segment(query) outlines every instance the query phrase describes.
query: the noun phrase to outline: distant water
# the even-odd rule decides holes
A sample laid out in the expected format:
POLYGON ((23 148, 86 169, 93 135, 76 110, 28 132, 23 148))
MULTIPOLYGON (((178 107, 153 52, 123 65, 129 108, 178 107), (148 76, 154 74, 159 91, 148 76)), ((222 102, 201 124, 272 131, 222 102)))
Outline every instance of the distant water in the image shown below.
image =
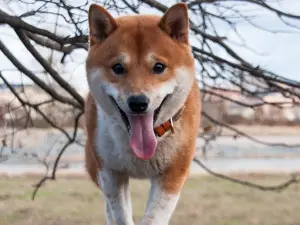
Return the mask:
MULTIPOLYGON (((241 158, 239 159, 215 159, 203 160, 204 165, 214 172, 226 174, 227 173, 289 173, 300 172, 300 158, 288 158, 276 159, 272 158, 264 159, 251 159, 241 158)), ((39 164, 0 164, 0 174, 14 175, 18 175, 26 173, 29 173, 36 174, 34 173, 43 174, 46 172, 45 167, 39 164)), ((67 168, 60 168, 57 170, 65 173, 76 174, 81 174, 85 173, 84 165, 82 161, 78 163, 70 163, 67 168)), ((205 170, 195 163, 193 162, 191 166, 191 174, 206 174, 205 170)))
MULTIPOLYGON (((238 159, 211 159, 202 161, 206 167, 213 171, 220 173, 291 173, 300 171, 300 158, 262 158, 254 159, 240 158, 238 159)), ((194 162, 191 167, 192 173, 202 173, 205 171, 194 162)))
MULTIPOLYGON (((201 157, 203 162, 211 169, 217 172, 279 172, 291 172, 300 171, 300 147, 293 148, 282 146, 268 146, 256 143, 244 138, 240 138, 236 140, 228 137, 222 137, 210 143, 206 153, 207 159, 201 157)), ((30 156, 32 153, 37 154, 42 157, 51 149, 49 158, 55 158, 64 142, 63 137, 57 142, 58 136, 52 134, 45 136, 45 140, 41 140, 40 144, 38 144, 30 149, 11 149, 5 148, 0 159, 0 173, 15 174, 26 172, 43 172, 44 169, 35 158, 30 156), (11 154, 12 151, 16 153, 11 154)), ((66 151, 64 155, 64 160, 60 165, 65 171, 84 172, 83 161, 72 162, 70 159, 76 157, 78 158, 83 157, 83 148, 76 144, 72 144, 66 151)), ((296 136, 264 136, 262 137, 255 137, 260 140, 271 143, 286 143, 290 145, 300 144, 300 138, 296 136)), ((198 138, 196 155, 201 155, 204 141, 198 138)), ((201 173, 204 171, 194 163, 192 166, 192 172, 197 173, 201 173)), ((84 137, 83 133, 79 133, 79 138, 84 144, 84 137)))

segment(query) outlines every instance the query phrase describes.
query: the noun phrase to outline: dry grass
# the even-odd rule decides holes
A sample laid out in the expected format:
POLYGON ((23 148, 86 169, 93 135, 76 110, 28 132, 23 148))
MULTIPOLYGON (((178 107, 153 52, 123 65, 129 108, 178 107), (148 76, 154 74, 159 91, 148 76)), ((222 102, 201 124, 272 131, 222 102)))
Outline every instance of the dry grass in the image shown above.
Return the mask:
MULTIPOLYGON (((171 223, 169 224, 176 225, 182 224, 191 225, 297 225, 300 221, 300 185, 296 185, 288 189, 281 193, 263 192, 228 182, 209 177, 193 177, 188 180, 183 191, 182 196, 171 223)), ((94 225, 104 225, 104 210, 103 197, 92 183, 86 179, 75 178, 69 179, 62 178, 55 182, 49 182, 42 188, 34 202, 30 200, 32 189, 32 185, 35 180, 27 178, 1 178, 0 183, 0 225, 81 225, 85 224, 94 225)), ((138 224, 143 213, 146 202, 147 193, 149 186, 146 181, 136 181, 131 182, 134 213, 136 224, 138 224)), ((281 181, 283 177, 268 176, 252 177, 246 178, 254 181, 267 184, 273 184, 281 181)))

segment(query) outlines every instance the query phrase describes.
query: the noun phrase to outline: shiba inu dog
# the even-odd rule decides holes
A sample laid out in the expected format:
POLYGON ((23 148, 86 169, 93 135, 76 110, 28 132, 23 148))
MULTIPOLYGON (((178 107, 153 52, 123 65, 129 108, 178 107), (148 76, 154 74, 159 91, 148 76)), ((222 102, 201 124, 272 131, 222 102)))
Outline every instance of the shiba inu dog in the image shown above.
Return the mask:
POLYGON ((201 104, 200 93, 195 77, 194 60, 189 43, 188 33, 189 27, 187 6, 182 2, 171 7, 162 17, 150 15, 136 15, 113 18, 103 7, 93 4, 89 8, 89 26, 90 46, 86 62, 87 79, 90 91, 86 101, 85 114, 87 137, 85 152, 86 168, 91 178, 102 191, 106 201, 106 214, 107 224, 126 225, 133 225, 132 209, 129 186, 129 178, 150 179, 151 187, 147 204, 141 225, 164 225, 168 224, 178 201, 182 187, 189 174, 190 165, 193 158, 200 119, 201 104))

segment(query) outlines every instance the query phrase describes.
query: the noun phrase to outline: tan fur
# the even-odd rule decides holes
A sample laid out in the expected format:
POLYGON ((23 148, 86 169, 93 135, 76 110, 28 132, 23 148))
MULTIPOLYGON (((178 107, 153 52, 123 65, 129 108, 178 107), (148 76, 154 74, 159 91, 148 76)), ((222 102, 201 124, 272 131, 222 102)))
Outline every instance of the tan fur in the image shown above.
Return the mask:
POLYGON ((174 73, 174 68, 172 66, 168 67, 167 73, 162 76, 157 76, 159 79, 153 79, 153 75, 145 76, 141 76, 141 74, 149 74, 149 72, 153 66, 153 63, 141 59, 147 58, 150 48, 147 46, 151 46, 151 52, 154 52, 159 60, 169 65, 176 65, 176 67, 183 65, 189 67, 194 67, 194 62, 191 57, 183 57, 191 54, 190 49, 187 45, 181 44, 179 45, 169 38, 166 38, 167 35, 161 30, 156 28, 160 18, 155 16, 143 15, 139 16, 126 16, 118 18, 117 21, 119 25, 118 29, 110 36, 109 42, 105 41, 100 45, 91 45, 86 63, 86 68, 100 67, 107 68, 107 74, 111 74, 110 70, 111 66, 116 59, 118 59, 120 52, 125 52, 131 56, 135 56, 126 65, 126 69, 131 71, 129 72, 125 79, 114 76, 105 76, 105 81, 114 84, 118 88, 125 88, 129 91, 134 90, 132 91, 138 92, 146 86, 146 90, 150 90, 164 82, 170 80, 174 73), (174 56, 174 49, 176 49, 177 54, 174 56), (101 54, 99 54, 100 48, 101 50, 101 54))
MULTIPOLYGON (((190 112, 183 114, 180 124, 175 123, 176 131, 175 135, 179 136, 182 143, 180 149, 177 154, 173 156, 173 163, 167 168, 163 177, 164 188, 172 193, 179 191, 188 175, 190 162, 194 155, 195 143, 194 138, 197 134, 200 123, 201 104, 200 97, 200 92, 196 82, 195 83, 192 90, 185 104, 185 112, 190 112), (175 181, 173 177, 179 177, 175 181), (198 102, 198 105, 193 103, 198 102)), ((94 138, 95 136, 96 124, 97 116, 95 103, 93 97, 89 94, 86 101, 85 116, 87 132, 87 138, 85 150, 85 158, 87 170, 91 178, 98 187, 98 180, 97 182, 98 172, 101 168, 100 158, 96 155, 94 138)), ((179 140, 176 137, 175 140, 179 140)))
POLYGON ((112 219, 114 216, 117 224, 133 224, 132 218, 130 197, 128 187, 128 177, 147 178, 153 181, 146 212, 141 225, 152 224, 164 224, 168 222, 178 200, 180 191, 188 175, 191 162, 194 155, 197 134, 200 123, 201 105, 200 92, 195 78, 194 61, 188 41, 188 18, 186 8, 183 4, 177 4, 162 17, 146 15, 130 16, 125 16, 114 19, 101 7, 95 5, 91 6, 89 14, 90 38, 90 48, 86 63, 87 77, 91 91, 86 100, 85 115, 87 134, 85 157, 87 171, 93 182, 104 191, 108 201, 107 206, 111 203, 112 209, 107 208, 108 224, 113 223, 112 219), (125 111, 127 110, 126 99, 131 94, 146 93, 150 99, 149 109, 155 110, 169 90, 173 95, 165 104, 159 114, 157 124, 161 124, 173 116, 184 104, 185 108, 181 117, 174 125, 175 134, 168 132, 162 137, 157 137, 158 142, 155 154, 151 159, 144 161, 133 156, 132 150, 128 147, 128 139, 120 113, 105 92, 109 92, 115 99, 118 105, 125 111), (151 69, 157 61, 167 64, 167 68, 162 75, 154 75, 151 69), (115 76, 110 68, 116 63, 121 63, 128 72, 123 76, 115 76), (168 210, 164 216, 162 210, 168 210), (110 187, 117 188, 110 192, 110 187))
POLYGON ((186 108, 181 120, 179 124, 177 124, 177 131, 176 135, 179 136, 174 140, 180 140, 179 144, 179 151, 173 156, 172 163, 165 171, 163 178, 163 185, 164 189, 170 193, 175 193, 179 192, 189 174, 190 163, 193 158, 195 149, 195 136, 197 136, 200 123, 201 104, 200 97, 200 92, 198 86, 196 82, 194 82, 193 88, 185 104, 186 108))

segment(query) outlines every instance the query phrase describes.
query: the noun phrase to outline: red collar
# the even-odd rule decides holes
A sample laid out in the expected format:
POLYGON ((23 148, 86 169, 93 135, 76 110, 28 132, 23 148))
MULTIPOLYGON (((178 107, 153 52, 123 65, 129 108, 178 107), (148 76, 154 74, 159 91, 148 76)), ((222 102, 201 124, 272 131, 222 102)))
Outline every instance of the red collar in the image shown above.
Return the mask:
POLYGON ((174 125, 173 123, 177 121, 181 116, 184 110, 185 106, 183 105, 177 112, 176 114, 167 121, 162 124, 161 124, 154 128, 154 130, 155 134, 159 137, 163 136, 164 134, 170 130, 171 130, 172 133, 174 133, 174 125))

